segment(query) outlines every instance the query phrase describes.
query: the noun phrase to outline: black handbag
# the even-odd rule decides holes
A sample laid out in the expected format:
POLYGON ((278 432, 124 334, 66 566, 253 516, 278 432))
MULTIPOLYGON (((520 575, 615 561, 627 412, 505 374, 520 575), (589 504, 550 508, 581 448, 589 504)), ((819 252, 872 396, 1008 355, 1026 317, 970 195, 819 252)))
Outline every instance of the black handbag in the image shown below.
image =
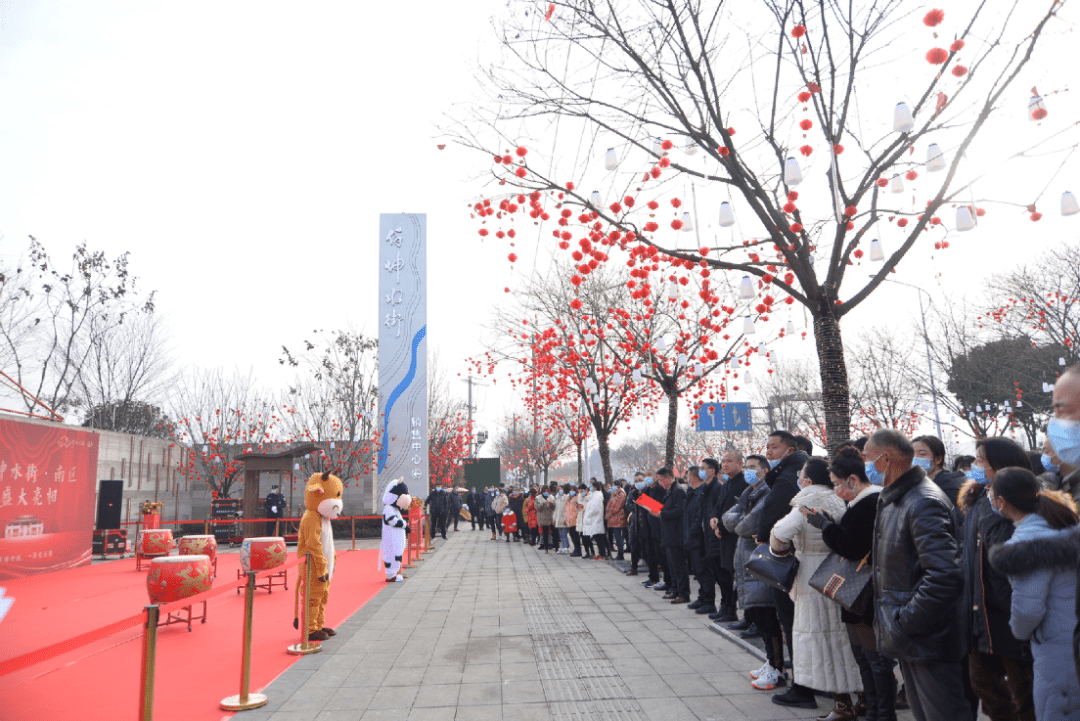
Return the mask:
POLYGON ((794 584, 800 564, 794 553, 782 556, 777 556, 773 554, 768 544, 759 544, 752 553, 745 565, 746 571, 756 579, 772 587, 785 592, 790 592, 794 584))
POLYGON ((820 564, 809 580, 810 586, 847 610, 858 615, 862 615, 872 594, 872 565, 868 562, 869 554, 860 561, 849 560, 832 551, 820 564))

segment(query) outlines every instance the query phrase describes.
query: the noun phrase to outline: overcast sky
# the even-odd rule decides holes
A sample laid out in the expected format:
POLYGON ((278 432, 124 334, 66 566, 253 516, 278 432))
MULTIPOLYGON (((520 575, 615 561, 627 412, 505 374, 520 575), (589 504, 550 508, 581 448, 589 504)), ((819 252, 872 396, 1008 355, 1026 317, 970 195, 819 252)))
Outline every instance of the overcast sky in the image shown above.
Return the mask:
MULTIPOLYGON (((0 233, 0 254, 19 254, 32 233, 59 259, 81 241, 114 255, 127 250, 143 288, 158 290, 159 311, 168 318, 178 363, 250 368, 269 387, 284 382, 277 360, 282 344, 297 345, 314 330, 352 326, 375 334, 379 212, 424 212, 429 216, 429 345, 452 378, 467 369, 463 359, 482 351, 483 327, 515 274, 529 272, 529 251, 511 272, 505 246, 481 242, 467 208, 480 189, 472 179, 489 168, 486 159, 456 146, 438 150, 438 124, 476 94, 475 59, 493 51, 490 17, 508 10, 497 0, 405 3, 322 2, 302 5, 276 2, 171 3, 65 0, 0 2, 0 233)), ((1062 240, 1076 241, 1080 218, 1060 219, 1057 199, 1080 175, 1080 162, 1072 158, 1041 201, 1046 218, 1035 227, 1020 210, 996 211, 979 230, 952 239, 948 254, 915 253, 902 263, 900 279, 921 285, 934 295, 976 293, 987 274, 1062 240)), ((1012 134, 1040 132, 1022 118, 1030 84, 1062 89, 1074 75, 1075 54, 1063 27, 1036 70, 1017 84, 1007 107, 1015 111, 1012 134)), ((846 334, 873 322, 906 328, 917 309, 915 290, 888 286, 844 321, 846 334)), ((1042 189, 1056 163, 1033 170, 1004 170, 995 180, 1024 198, 1042 189)), ((478 394, 480 425, 494 432, 514 399, 490 388, 478 394)), ((1076 118, 1074 99, 1063 93, 1047 100, 1055 117, 1076 118)), ((1003 137, 990 137, 972 154, 991 166, 1003 137)), ((812 340, 781 344, 781 354, 813 354, 812 340)), ((895 99, 884 88, 878 101, 889 118, 895 99)))

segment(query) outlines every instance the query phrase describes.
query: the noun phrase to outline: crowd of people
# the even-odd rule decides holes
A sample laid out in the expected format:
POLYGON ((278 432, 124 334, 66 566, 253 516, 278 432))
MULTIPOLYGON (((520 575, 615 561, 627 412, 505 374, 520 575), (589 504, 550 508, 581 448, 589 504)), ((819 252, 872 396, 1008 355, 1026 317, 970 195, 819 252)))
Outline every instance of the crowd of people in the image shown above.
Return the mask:
POLYGON ((833 706, 820 720, 895 719, 897 708, 910 708, 915 719, 975 720, 979 707, 992 721, 1080 719, 1080 634, 1077 584, 1080 544, 1076 499, 1080 496, 1080 368, 1064 372, 1054 389, 1054 412, 1043 453, 1030 453, 1005 436, 978 439, 975 455, 956 458, 947 467, 944 443, 932 435, 911 439, 891 428, 839 445, 829 458, 814 456, 810 440, 779 429, 769 435, 762 455, 728 450, 719 461, 707 457, 678 477, 668 468, 613 481, 472 490, 464 498, 474 529, 490 530, 492 541, 527 543, 543 551, 589 560, 629 559, 629 575, 647 574, 643 585, 747 638, 761 636, 767 661, 749 674, 751 686, 764 691, 780 689, 771 700, 783 706, 818 708, 817 695, 832 696, 833 706), (857 614, 810 587, 811 575, 830 554, 870 567, 869 600, 857 614), (746 562, 765 545, 774 557, 794 554, 800 563, 791 591, 781 591, 748 571, 746 562), (897 689, 897 663, 904 683, 897 689))

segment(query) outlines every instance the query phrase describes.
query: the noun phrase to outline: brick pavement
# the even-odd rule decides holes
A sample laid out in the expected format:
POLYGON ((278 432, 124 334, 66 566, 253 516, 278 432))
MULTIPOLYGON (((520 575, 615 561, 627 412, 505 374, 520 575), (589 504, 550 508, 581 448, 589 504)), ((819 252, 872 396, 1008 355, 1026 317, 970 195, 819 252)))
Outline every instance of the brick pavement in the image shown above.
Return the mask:
POLYGON ((812 718, 828 713, 832 703, 821 697, 818 711, 785 709, 770 702, 771 693, 752 690, 747 673, 763 661, 713 631, 705 618, 667 601, 606 563, 546 554, 524 544, 490 540, 490 534, 465 528, 453 534, 413 570, 405 583, 388 586, 343 625, 320 653, 302 658, 264 691, 270 698, 268 706, 238 715, 243 721, 436 720, 526 721, 535 720, 585 721, 613 719, 671 721, 696 719, 718 721, 812 718))

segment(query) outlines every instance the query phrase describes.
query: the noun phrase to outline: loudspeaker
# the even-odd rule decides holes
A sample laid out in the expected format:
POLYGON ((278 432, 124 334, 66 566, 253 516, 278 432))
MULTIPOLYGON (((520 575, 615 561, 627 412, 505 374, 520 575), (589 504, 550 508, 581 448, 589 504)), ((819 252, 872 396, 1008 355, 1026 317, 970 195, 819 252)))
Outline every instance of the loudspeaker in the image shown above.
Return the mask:
POLYGON ((111 530, 120 528, 121 520, 121 509, 123 490, 123 480, 101 480, 99 489, 96 530, 111 530))

